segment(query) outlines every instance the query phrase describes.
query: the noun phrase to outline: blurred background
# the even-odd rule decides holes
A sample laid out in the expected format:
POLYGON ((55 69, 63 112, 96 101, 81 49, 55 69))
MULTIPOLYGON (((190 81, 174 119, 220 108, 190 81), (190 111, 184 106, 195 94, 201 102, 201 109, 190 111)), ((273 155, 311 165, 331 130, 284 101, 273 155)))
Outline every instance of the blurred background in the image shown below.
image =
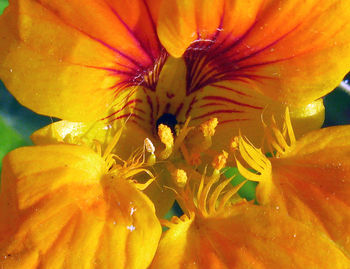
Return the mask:
MULTIPOLYGON (((0 160, 11 150, 20 146, 32 144, 29 137, 32 132, 54 121, 49 117, 38 115, 22 106, 16 101, 6 89, 3 83, 0 80, 0 160)), ((324 101, 326 108, 326 117, 324 126, 328 126, 346 124, 350 124, 350 88, 349 84, 350 78, 350 73, 344 79, 343 83, 331 93, 324 97, 324 101)), ((8 0, 0 0, 0 15, 8 4, 8 0)), ((1 168, 1 161, 0 163, 0 170, 1 168)))

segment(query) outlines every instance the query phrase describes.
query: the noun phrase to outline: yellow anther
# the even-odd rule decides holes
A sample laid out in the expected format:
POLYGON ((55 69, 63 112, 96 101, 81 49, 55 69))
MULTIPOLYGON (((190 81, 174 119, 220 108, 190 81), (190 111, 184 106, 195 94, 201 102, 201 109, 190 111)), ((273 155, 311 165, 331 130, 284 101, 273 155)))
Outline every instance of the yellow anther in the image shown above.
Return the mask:
POLYGON ((215 132, 215 129, 218 124, 218 119, 216 118, 212 118, 207 121, 201 124, 200 127, 200 128, 202 132, 205 137, 210 137, 214 136, 215 132))
POLYGON ((216 170, 220 170, 225 167, 228 156, 228 154, 227 152, 223 150, 221 154, 216 155, 212 163, 212 165, 216 170))
POLYGON ((173 172, 173 176, 175 180, 175 184, 179 187, 181 187, 181 188, 185 186, 187 182, 187 175, 185 171, 181 169, 177 169, 173 172))
POLYGON ((230 149, 231 151, 235 151, 239 149, 239 137, 236 136, 232 138, 230 145, 230 149))
POLYGON ((167 126, 163 124, 160 124, 158 127, 158 135, 162 143, 166 145, 166 147, 172 147, 174 144, 174 138, 171 129, 167 126))
POLYGON ((174 137, 172 132, 170 128, 167 126, 163 124, 160 124, 158 127, 158 135, 161 141, 165 146, 166 147, 160 154, 160 158, 162 159, 166 159, 170 156, 173 151, 174 143, 174 137))

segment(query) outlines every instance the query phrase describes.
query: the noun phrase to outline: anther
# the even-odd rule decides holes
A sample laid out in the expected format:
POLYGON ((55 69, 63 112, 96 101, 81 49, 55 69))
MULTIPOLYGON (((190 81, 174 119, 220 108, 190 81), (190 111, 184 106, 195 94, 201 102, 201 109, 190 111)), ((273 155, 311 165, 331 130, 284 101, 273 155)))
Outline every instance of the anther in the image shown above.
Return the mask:
POLYGON ((207 121, 201 124, 200 127, 200 128, 202 132, 205 137, 210 137, 214 136, 215 132, 215 129, 218 124, 218 122, 217 118, 212 118, 207 121))
POLYGON ((149 138, 145 138, 144 142, 144 146, 147 152, 151 154, 150 155, 147 159, 147 164, 149 165, 153 165, 156 161, 156 157, 154 153, 155 153, 155 148, 153 144, 149 138))
POLYGON ((160 154, 160 158, 163 159, 167 159, 171 154, 173 150, 174 144, 174 138, 173 134, 171 130, 167 125, 161 124, 158 127, 158 135, 161 141, 165 146, 166 147, 160 154))
POLYGON ((230 150, 233 152, 237 151, 239 148, 239 138, 240 137, 236 136, 234 137, 233 137, 230 143, 230 150))
POLYGON ((185 171, 181 169, 175 169, 177 170, 173 171, 172 175, 175 181, 175 183, 178 187, 182 188, 186 185, 187 181, 187 175, 185 171))
POLYGON ((223 150, 221 154, 216 155, 212 163, 213 168, 214 168, 213 172, 212 177, 213 178, 219 179, 221 171, 221 169, 225 167, 227 162, 228 154, 227 152, 223 150))

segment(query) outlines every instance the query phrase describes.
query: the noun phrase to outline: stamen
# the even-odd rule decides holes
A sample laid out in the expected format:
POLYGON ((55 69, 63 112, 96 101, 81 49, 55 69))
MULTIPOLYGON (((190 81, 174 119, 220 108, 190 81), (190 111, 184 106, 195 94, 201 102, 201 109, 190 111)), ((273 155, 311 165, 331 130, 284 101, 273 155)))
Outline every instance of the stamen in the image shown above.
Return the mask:
POLYGON ((258 182, 266 179, 271 177, 271 164, 270 162, 260 149, 255 148, 254 146, 247 142, 241 137, 239 143, 239 147, 240 153, 242 157, 249 166, 259 173, 259 174, 254 173, 250 171, 242 165, 240 161, 236 158, 237 167, 241 175, 249 180, 258 182))
POLYGON ((212 135, 213 137, 215 133, 215 129, 218 124, 218 119, 216 118, 212 118, 207 121, 203 123, 200 125, 200 129, 205 139, 205 144, 200 146, 204 147, 202 148, 208 149, 212 144, 212 135))
POLYGON ((286 108, 284 125, 283 126, 284 132, 282 133, 278 127, 274 117, 272 115, 270 127, 263 122, 265 132, 265 136, 267 139, 268 145, 272 154, 276 157, 280 157, 290 151, 290 148, 294 145, 296 141, 294 133, 292 126, 288 108, 286 108), (290 145, 286 142, 289 137, 290 145), (278 153, 272 153, 275 149, 278 153), (287 136, 288 133, 288 137, 287 136))
POLYGON ((209 137, 210 137, 214 136, 215 132, 215 129, 218 124, 218 119, 216 118, 212 118, 207 121, 201 124, 200 127, 201 130, 204 136, 209 137))
POLYGON ((217 211, 220 211, 224 209, 227 203, 231 198, 231 197, 237 193, 240 189, 247 181, 246 179, 245 181, 244 181, 238 185, 232 188, 231 189, 230 191, 226 193, 222 199, 221 198, 220 203, 217 209, 217 211))
POLYGON ((222 153, 217 155, 214 159, 212 163, 212 165, 216 170, 220 170, 225 167, 228 156, 228 154, 227 152, 223 150, 222 153))
POLYGON ((188 134, 190 131, 194 129, 194 127, 188 127, 188 125, 190 121, 191 118, 189 116, 185 122, 184 126, 179 130, 177 132, 178 135, 177 135, 174 146, 174 150, 178 150, 183 144, 185 138, 188 134))
POLYGON ((230 145, 230 150, 233 152, 237 151, 239 148, 239 137, 236 136, 232 138, 230 145))
POLYGON ((225 167, 228 156, 228 154, 227 152, 223 150, 221 154, 216 155, 212 163, 212 165, 214 169, 212 174, 212 178, 216 178, 216 180, 218 180, 220 176, 221 172, 221 168, 222 169, 225 167))
MULTIPOLYGON (((241 137, 239 143, 239 150, 244 161, 259 174, 252 172, 242 165, 240 161, 236 157, 236 162, 238 170, 241 175, 248 180, 253 181, 260 182, 258 186, 260 190, 258 199, 259 203, 264 204, 270 199, 270 195, 272 186, 272 168, 271 163, 266 156, 262 153, 261 149, 257 149, 251 144, 247 142, 241 137)), ((224 197, 223 201, 226 199, 224 197)))
POLYGON ((174 179, 175 183, 178 187, 182 188, 186 185, 187 181, 187 176, 186 172, 182 169, 175 169, 177 170, 173 171, 172 175, 174 179))
POLYGON ((285 122, 287 129, 288 133, 291 146, 294 144, 295 144, 296 140, 292 126, 291 121, 289 110, 288 106, 285 111, 285 122))
POLYGON ((180 148, 182 152, 187 163, 191 165, 201 165, 201 154, 207 150, 211 147, 212 143, 211 137, 215 134, 215 127, 217 126, 218 122, 217 118, 213 118, 203 123, 199 126, 195 128, 193 127, 187 127, 190 119, 187 119, 185 124, 179 133, 178 137, 176 139, 174 149, 180 148), (185 145, 184 140, 186 136, 188 138, 185 145), (190 131, 194 130, 192 131, 189 136, 187 136, 190 131))
POLYGON ((167 126, 163 124, 160 124, 158 127, 158 135, 161 141, 165 146, 166 147, 160 154, 160 158, 162 159, 166 159, 170 156, 173 151, 174 143, 174 137, 172 132, 170 128, 167 126))
MULTIPOLYGON (((207 217, 216 214, 223 209, 227 203, 231 200, 232 196, 236 194, 239 190, 246 182, 245 181, 238 185, 233 187, 229 184, 233 177, 226 179, 218 184, 212 192, 211 191, 214 185, 218 181, 212 177, 209 178, 209 182, 205 183, 206 178, 205 175, 206 171, 202 175, 201 181, 197 191, 196 202, 197 200, 197 208, 203 217, 207 217), (224 191, 225 190, 227 191, 220 199, 220 196, 224 191), (228 186, 228 192, 227 190, 228 186)), ((240 197, 238 201, 243 201, 240 197)))
POLYGON ((198 208, 204 216, 208 216, 207 205, 207 201, 208 195, 210 190, 213 185, 217 180, 216 178, 211 178, 209 182, 205 185, 202 192, 201 193, 200 198, 198 201, 198 208))
POLYGON ((155 164, 156 160, 155 152, 155 148, 153 144, 149 138, 145 138, 144 142, 144 146, 147 152, 151 154, 150 155, 147 159, 147 164, 151 166, 155 164))
POLYGON ((221 183, 219 185, 212 194, 209 201, 209 214, 213 214, 214 213, 216 208, 216 204, 218 200, 219 196, 223 190, 231 181, 233 177, 230 178, 225 180, 221 183))

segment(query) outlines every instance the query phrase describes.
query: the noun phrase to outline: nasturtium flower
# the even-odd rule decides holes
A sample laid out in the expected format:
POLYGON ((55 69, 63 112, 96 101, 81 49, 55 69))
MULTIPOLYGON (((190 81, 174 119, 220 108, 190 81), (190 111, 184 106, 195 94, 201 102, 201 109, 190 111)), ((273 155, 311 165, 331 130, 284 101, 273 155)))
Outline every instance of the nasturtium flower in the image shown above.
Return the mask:
MULTIPOLYGON (((123 125, 124 133, 116 153, 125 159, 147 139, 154 145, 156 160, 180 160, 183 154, 187 162, 198 164, 202 162, 203 155, 209 155, 206 159, 215 157, 221 149, 228 146, 232 135, 238 135, 239 130, 253 142, 261 142, 263 131, 260 122, 262 116, 276 115, 277 121, 282 121, 284 109, 288 104, 295 130, 298 135, 320 127, 324 117, 324 109, 321 97, 339 83, 346 72, 350 61, 349 26, 345 22, 349 11, 347 1, 310 1, 306 3, 297 1, 173 1, 112 1, 90 0, 82 6, 78 0, 63 4, 58 1, 31 1, 13 0, 0 19, 0 60, 0 77, 8 88, 21 103, 37 112, 67 120, 54 126, 56 130, 52 136, 58 136, 66 142, 87 140, 90 145, 97 139, 105 148, 118 129, 123 125), (167 153, 163 152, 164 143, 159 137, 158 128, 160 124, 168 125, 177 137, 176 124, 185 130, 181 139, 176 139, 174 146, 166 145, 167 153), (202 126, 216 119, 217 125, 211 125, 215 135, 205 133, 202 126), (198 131, 184 135, 192 127, 196 127, 198 131), (185 146, 179 147, 184 136, 186 140, 185 146)), ((160 214, 164 213, 174 199, 170 189, 164 189, 170 172, 159 164, 158 173, 159 184, 153 183, 152 200, 157 201, 160 214)), ((53 133, 46 130, 32 138, 39 144, 53 139, 43 138, 43 133, 53 133)))
POLYGON ((146 168, 142 151, 137 151, 125 162, 111 152, 120 135, 117 135, 105 152, 97 142, 94 151, 84 146, 64 143, 21 148, 12 152, 5 158, 0 199, 0 264, 12 268, 35 268, 39 266, 76 268, 80 264, 89 269, 108 265, 119 268, 166 268, 170 266, 176 268, 258 268, 262 267, 283 268, 294 266, 298 268, 346 268, 350 266, 348 239, 348 192, 350 164, 348 159, 349 151, 349 126, 335 127, 313 131, 296 142, 287 112, 285 128, 281 133, 273 120, 270 126, 265 124, 267 144, 275 149, 272 157, 268 158, 258 149, 241 137, 234 139, 236 146, 218 155, 202 174, 188 164, 168 163, 178 201, 184 212, 182 218, 174 217, 170 221, 157 219, 153 204, 139 189, 147 188, 132 179, 139 173, 145 173, 150 181, 154 180, 151 170, 146 168), (226 168, 229 154, 236 156, 238 169, 248 180, 259 181, 257 192, 258 205, 237 196, 238 191, 245 182, 237 186, 230 185, 232 178, 226 178, 218 171, 226 168), (160 223, 169 228, 160 239, 160 223), (259 173, 251 173, 248 166, 259 173))
POLYGON ((70 1, 66 3, 54 0, 13 0, 0 19, 0 77, 11 92, 22 104, 39 113, 63 119, 33 133, 32 139, 37 146, 17 149, 4 159, 0 200, 0 265, 12 268, 58 267, 175 268, 285 268, 289 266, 319 268, 350 268, 347 187, 349 175, 347 126, 312 132, 299 139, 302 134, 320 127, 324 116, 322 97, 336 86, 348 70, 350 59, 350 2, 346 0, 285 0, 236 0, 226 1, 134 0, 130 1, 102 0, 70 1), (259 182, 256 192, 256 201, 248 202, 237 193, 247 181, 259 182), (160 220, 176 198, 185 215, 168 221, 160 220), (234 165, 247 180, 235 186, 222 173, 234 165), (160 223, 169 228, 162 236, 160 223), (278 126, 284 122, 286 127, 280 131, 278 126))
MULTIPOLYGON (((257 188, 257 204, 250 203, 233 196, 244 183, 230 188, 230 179, 217 179, 203 175, 196 185, 192 180, 186 187, 177 189, 178 200, 186 214, 180 218, 175 217, 170 221, 163 221, 163 225, 169 227, 162 237, 151 268, 166 268, 170 266, 178 268, 346 268, 350 266, 349 249, 349 231, 350 151, 349 136, 350 126, 343 126, 327 128, 308 133, 299 140, 295 138, 287 110, 284 128, 280 131, 273 118, 270 125, 263 124, 266 128, 267 148, 273 149, 271 158, 267 158, 261 149, 255 147, 243 137, 237 137, 234 151, 239 171, 249 180, 260 182, 257 188)), ((181 177, 178 172, 174 177, 181 177)))
POLYGON ((290 107, 297 133, 321 127, 323 117, 323 105, 312 103, 334 88, 341 80, 347 71, 350 60, 350 41, 348 18, 349 2, 345 0, 273 1, 256 0, 252 1, 145 1, 135 0, 126 2, 122 1, 87 0, 83 6, 76 0, 63 4, 59 1, 46 0, 36 1, 12 0, 1 18, 0 76, 7 87, 22 104, 39 113, 73 121, 93 121, 103 118, 107 127, 111 122, 130 117, 128 126, 129 132, 137 132, 141 129, 157 139, 157 120, 175 121, 182 124, 191 116, 190 125, 196 126, 216 116, 219 122, 214 143, 218 149, 230 140, 227 134, 241 130, 253 141, 259 140, 262 132, 259 122, 261 114, 275 114, 280 120, 286 105, 290 107), (171 113, 172 119, 161 118, 171 113), (302 121, 311 116, 313 120, 302 121))

